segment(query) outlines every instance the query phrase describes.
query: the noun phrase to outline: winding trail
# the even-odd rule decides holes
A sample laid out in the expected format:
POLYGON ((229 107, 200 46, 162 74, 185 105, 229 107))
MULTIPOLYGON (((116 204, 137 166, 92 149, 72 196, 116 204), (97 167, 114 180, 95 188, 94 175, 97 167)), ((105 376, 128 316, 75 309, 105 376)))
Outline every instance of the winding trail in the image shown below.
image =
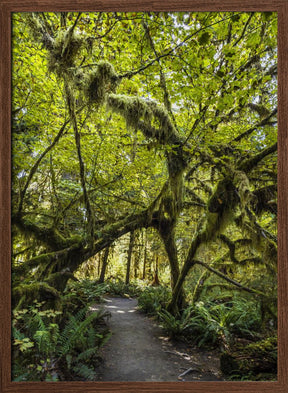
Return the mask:
POLYGON ((102 348, 101 355, 104 361, 99 370, 99 381, 164 381, 169 382, 182 380, 190 381, 197 380, 214 381, 221 380, 217 363, 211 354, 198 350, 193 353, 187 353, 187 346, 172 344, 165 335, 162 328, 158 326, 155 322, 137 310, 137 300, 126 298, 105 298, 105 308, 111 312, 111 317, 107 323, 112 332, 112 336, 105 346, 102 348), (190 369, 192 369, 185 375, 181 377, 180 375, 190 369))

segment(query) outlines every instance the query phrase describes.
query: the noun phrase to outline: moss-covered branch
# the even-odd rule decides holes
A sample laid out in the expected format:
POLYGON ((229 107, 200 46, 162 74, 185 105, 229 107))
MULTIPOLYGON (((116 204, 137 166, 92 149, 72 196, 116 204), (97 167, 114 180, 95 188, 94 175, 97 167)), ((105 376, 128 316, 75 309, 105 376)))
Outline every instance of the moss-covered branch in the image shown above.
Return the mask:
POLYGON ((258 163, 271 154, 275 153, 277 150, 277 143, 276 143, 271 146, 269 146, 261 151, 261 152, 257 154, 250 158, 246 159, 241 163, 239 165, 239 170, 243 171, 246 173, 250 172, 258 163))
POLYGON ((12 216, 12 224, 15 225, 24 235, 31 234, 34 238, 47 245, 51 248, 56 250, 60 250, 68 247, 73 245, 81 240, 80 236, 75 235, 68 238, 65 238, 56 228, 49 226, 45 226, 39 225, 23 217, 16 216, 12 216))
POLYGON ((250 293, 254 293, 261 296, 265 297, 269 296, 259 291, 249 288, 230 278, 224 274, 205 263, 201 261, 197 260, 193 260, 194 264, 196 264, 200 265, 204 267, 208 270, 220 277, 226 281, 243 290, 250 293))
POLYGON ((122 95, 110 94, 107 99, 108 108, 124 117, 126 121, 127 126, 136 130, 140 129, 146 138, 154 138, 161 144, 171 144, 175 145, 182 144, 183 140, 179 136, 172 122, 166 109, 153 101, 146 100, 135 97, 129 97, 122 95), (153 120, 157 125, 156 128, 152 123, 153 120))
POLYGON ((234 138, 232 142, 238 142, 242 140, 244 138, 250 135, 260 127, 263 127, 268 124, 271 118, 277 115, 277 108, 276 108, 263 119, 257 124, 255 126, 251 127, 247 130, 235 138, 234 138))

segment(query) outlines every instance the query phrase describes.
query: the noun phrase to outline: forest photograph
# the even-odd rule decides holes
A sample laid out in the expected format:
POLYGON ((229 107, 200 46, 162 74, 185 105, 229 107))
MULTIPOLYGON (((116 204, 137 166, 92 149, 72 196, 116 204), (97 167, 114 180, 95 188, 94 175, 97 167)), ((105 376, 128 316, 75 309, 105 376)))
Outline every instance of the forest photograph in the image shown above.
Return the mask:
POLYGON ((11 194, 12 260, 12 377, 13 381, 205 381, 277 381, 277 12, 106 12, 15 12, 12 16, 12 186, 11 194))

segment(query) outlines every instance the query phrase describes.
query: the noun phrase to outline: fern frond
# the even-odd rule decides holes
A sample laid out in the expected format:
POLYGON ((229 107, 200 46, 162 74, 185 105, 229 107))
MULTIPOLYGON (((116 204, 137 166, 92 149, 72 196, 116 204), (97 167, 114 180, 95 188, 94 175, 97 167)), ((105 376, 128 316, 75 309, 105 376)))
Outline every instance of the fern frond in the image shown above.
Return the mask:
POLYGON ((99 349, 98 345, 92 348, 89 348, 78 355, 75 361, 75 362, 79 362, 84 360, 84 361, 89 359, 90 358, 95 355, 97 355, 99 349))
POLYGON ((92 381, 96 379, 97 376, 96 371, 86 365, 81 363, 74 367, 73 366, 73 371, 79 375, 79 376, 84 378, 86 380, 92 381))

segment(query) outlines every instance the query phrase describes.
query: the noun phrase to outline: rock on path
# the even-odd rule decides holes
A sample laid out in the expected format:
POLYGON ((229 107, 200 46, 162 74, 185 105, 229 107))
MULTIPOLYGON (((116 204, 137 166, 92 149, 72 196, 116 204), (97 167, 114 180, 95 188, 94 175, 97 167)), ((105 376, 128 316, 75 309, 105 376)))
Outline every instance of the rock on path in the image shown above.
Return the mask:
POLYGON ((217 369, 213 370, 204 370, 198 359, 194 359, 193 356, 179 352, 177 348, 170 343, 165 336, 162 329, 154 322, 146 316, 137 310, 137 300, 125 298, 105 298, 105 308, 111 312, 111 317, 107 323, 112 332, 112 336, 103 348, 101 352, 104 362, 99 371, 99 381, 152 381, 156 382, 164 381, 169 382, 183 380, 189 381, 196 380, 216 381, 220 380, 217 369), (190 368, 194 370, 190 372, 181 378, 178 376, 190 368))

